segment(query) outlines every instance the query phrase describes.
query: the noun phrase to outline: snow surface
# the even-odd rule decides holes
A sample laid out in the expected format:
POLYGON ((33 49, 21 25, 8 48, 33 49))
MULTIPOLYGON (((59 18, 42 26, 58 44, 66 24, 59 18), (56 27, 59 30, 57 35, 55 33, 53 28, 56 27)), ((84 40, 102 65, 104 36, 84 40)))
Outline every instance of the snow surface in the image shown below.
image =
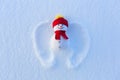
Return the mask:
MULTIPOLYGON (((38 25, 37 25, 33 31, 32 39, 33 43, 33 47, 35 52, 35 54, 41 65, 48 68, 49 66, 49 68, 54 66, 58 67, 54 64, 59 64, 59 67, 61 64, 61 66, 65 66, 65 65, 69 68, 75 68, 79 66, 86 57, 88 53, 90 45, 90 38, 87 30, 82 27, 81 26, 79 23, 69 23, 68 31, 67 29, 66 30, 66 34, 68 35, 69 39, 67 40, 65 40, 61 37, 62 38, 61 42, 61 45, 57 39, 56 41, 55 38, 54 30, 51 25, 52 21, 46 21, 48 22, 44 21, 46 22, 42 22, 38 25), (61 48, 59 48, 59 46, 60 44, 61 46, 61 48), (61 63, 62 60, 62 64, 61 63)), ((65 28, 68 28, 66 27, 68 26, 62 26, 65 28)))
POLYGON ((119 59, 120 53, 120 5, 120 0, 59 0, 61 1, 55 0, 0 0, 0 54, 0 80, 120 80, 120 57, 119 59), (85 60, 81 63, 79 67, 74 69, 67 69, 61 66, 56 68, 56 66, 51 69, 46 69, 42 68, 38 60, 35 55, 35 54, 31 37, 36 25, 40 23, 42 21, 44 21, 48 19, 53 19, 54 16, 59 13, 60 13, 69 18, 70 22, 75 21, 80 22, 81 26, 86 28, 87 29, 90 36, 91 41, 89 42, 91 43, 90 47, 89 52, 85 60))

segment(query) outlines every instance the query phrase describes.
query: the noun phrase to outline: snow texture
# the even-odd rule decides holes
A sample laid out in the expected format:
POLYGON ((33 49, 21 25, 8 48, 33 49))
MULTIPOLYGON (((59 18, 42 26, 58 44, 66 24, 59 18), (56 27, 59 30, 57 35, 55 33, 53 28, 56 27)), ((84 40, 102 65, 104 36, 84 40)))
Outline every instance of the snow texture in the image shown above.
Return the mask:
MULTIPOLYGON (((0 80, 120 80, 120 75, 119 77, 120 71, 120 0, 58 0, 6 0, 0 0, 0 80), (41 22, 49 19, 53 19, 55 15, 59 13, 63 15, 68 19, 70 23, 75 22, 79 23, 82 27, 88 31, 90 38, 90 46, 87 57, 84 60, 77 68, 72 69, 66 68, 66 66, 55 64, 55 66, 50 69, 44 69, 39 62, 39 61, 36 57, 35 53, 36 53, 34 48, 33 45, 33 41, 32 37, 33 31, 36 27, 37 24, 41 22)), ((62 63, 64 60, 60 62, 62 63)))
MULTIPOLYGON (((36 56, 41 64, 45 67, 50 67, 55 65, 53 64, 57 64, 56 63, 60 65, 59 62, 63 61, 69 68, 73 68, 79 66, 80 64, 84 59, 87 55, 89 48, 90 44, 90 40, 89 35, 86 29, 82 28, 79 23, 69 23, 68 31, 67 29, 66 29, 66 33, 69 37, 69 39, 68 40, 64 40, 64 39, 60 42, 62 42, 61 47, 62 48, 57 47, 59 46, 58 41, 55 40, 54 34, 54 30, 51 25, 52 21, 48 21, 50 22, 42 22, 37 26, 33 32, 33 38, 32 36, 33 42, 33 44, 35 51, 36 56)), ((66 28, 66 26, 62 26, 64 27, 66 28)), ((63 65, 62 63, 61 65, 63 65)))

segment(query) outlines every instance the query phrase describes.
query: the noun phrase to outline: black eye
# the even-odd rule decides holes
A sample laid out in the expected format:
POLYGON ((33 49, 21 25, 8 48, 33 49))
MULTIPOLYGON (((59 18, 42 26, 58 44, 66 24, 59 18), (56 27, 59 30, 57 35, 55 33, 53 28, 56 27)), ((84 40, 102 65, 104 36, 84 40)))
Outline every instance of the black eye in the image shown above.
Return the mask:
POLYGON ((58 26, 63 26, 63 24, 58 24, 58 26))

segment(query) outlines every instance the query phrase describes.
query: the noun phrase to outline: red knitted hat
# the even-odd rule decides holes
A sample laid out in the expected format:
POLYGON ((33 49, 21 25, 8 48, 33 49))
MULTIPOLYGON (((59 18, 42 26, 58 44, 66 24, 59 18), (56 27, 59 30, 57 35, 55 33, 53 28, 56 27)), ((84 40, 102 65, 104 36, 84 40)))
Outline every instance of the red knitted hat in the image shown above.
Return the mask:
POLYGON ((52 24, 53 29, 55 25, 59 24, 63 24, 67 26, 68 28, 68 21, 62 17, 55 19, 52 24))

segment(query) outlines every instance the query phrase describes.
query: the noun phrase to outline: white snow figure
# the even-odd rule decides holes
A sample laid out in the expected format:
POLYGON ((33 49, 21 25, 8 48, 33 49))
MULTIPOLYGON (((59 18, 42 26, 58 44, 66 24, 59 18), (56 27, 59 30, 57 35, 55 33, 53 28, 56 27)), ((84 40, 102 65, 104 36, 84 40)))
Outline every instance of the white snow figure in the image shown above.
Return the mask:
POLYGON ((44 22, 38 25, 35 29, 33 33, 33 41, 35 52, 36 55, 39 61, 42 65, 42 66, 46 67, 50 67, 56 64, 57 63, 61 65, 59 66, 63 66, 67 65, 67 67, 71 68, 78 67, 80 63, 84 60, 87 55, 89 49, 90 41, 89 43, 90 39, 89 36, 85 28, 81 27, 78 23, 68 23, 67 18, 66 20, 63 16, 59 15, 52 21, 52 25, 51 26, 51 22, 44 22))
POLYGON ((63 49, 67 49, 69 46, 69 38, 67 34, 68 22, 68 21, 61 16, 57 17, 53 22, 52 25, 54 32, 54 33, 51 39, 50 46, 51 50, 55 52, 56 51, 63 49))

